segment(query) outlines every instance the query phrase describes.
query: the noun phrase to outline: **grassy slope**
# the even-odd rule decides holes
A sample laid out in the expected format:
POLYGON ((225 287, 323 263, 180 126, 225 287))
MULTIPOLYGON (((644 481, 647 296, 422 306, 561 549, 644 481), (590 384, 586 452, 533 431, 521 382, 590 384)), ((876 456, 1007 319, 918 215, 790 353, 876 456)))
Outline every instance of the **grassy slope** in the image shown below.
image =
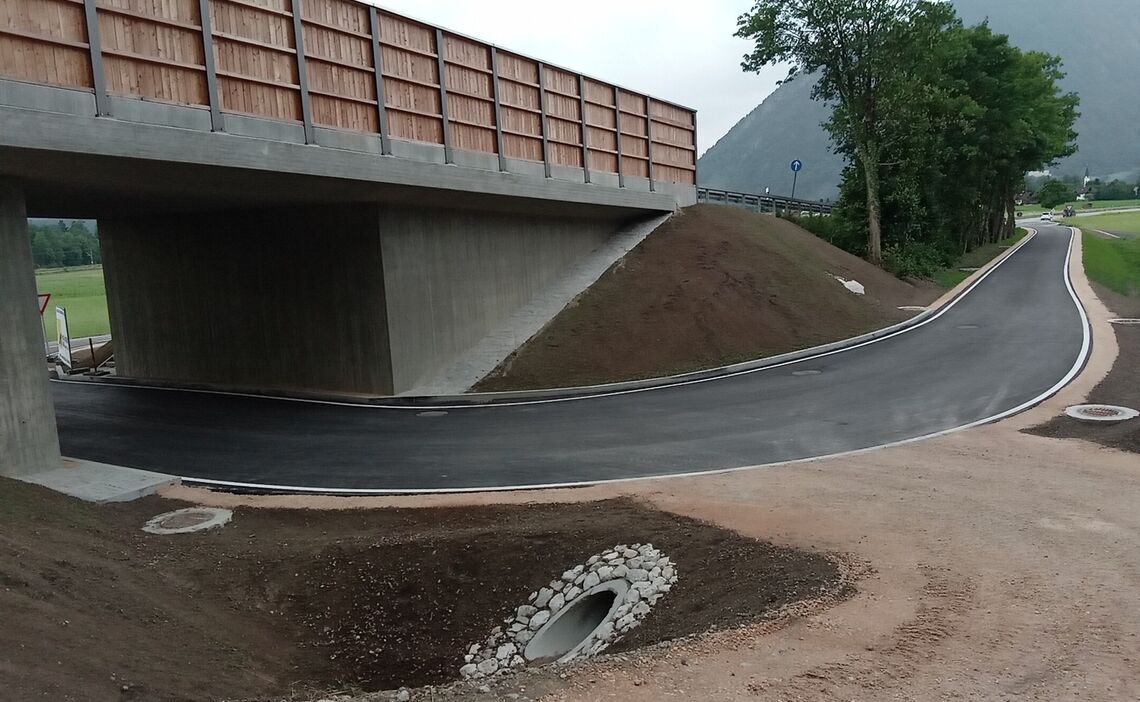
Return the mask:
POLYGON ((105 334, 110 331, 102 266, 66 269, 51 269, 37 272, 36 277, 38 292, 53 294, 45 314, 45 322, 48 338, 53 341, 57 335, 54 311, 55 306, 62 306, 67 310, 69 330, 73 338, 105 334))
POLYGON ((961 256, 954 266, 935 273, 933 277, 936 283, 944 289, 951 289, 966 279, 971 273, 959 269, 966 268, 979 268, 985 265, 1002 252, 1003 248, 1011 246, 1021 240, 1029 232, 1022 228, 1017 228, 1015 235, 995 244, 990 244, 980 247, 961 256))
POLYGON ((1140 234, 1140 212, 1131 212, 1129 213, 1106 214, 1090 217, 1082 217, 1063 220, 1064 224, 1078 227, 1084 229, 1098 229, 1116 232, 1129 232, 1140 234))
POLYGON ((690 371, 809 347, 883 327, 906 317, 896 306, 929 303, 940 291, 929 285, 916 287, 832 246, 790 222, 729 207, 706 205, 687 208, 634 250, 475 388, 484 391, 581 385, 690 371), (866 297, 849 293, 832 275, 859 281, 866 287, 866 297))
POLYGON ((1140 296, 1140 238, 1126 239, 1107 239, 1085 231, 1083 238, 1083 258, 1086 271, 1091 279, 1117 293, 1126 296, 1140 296))

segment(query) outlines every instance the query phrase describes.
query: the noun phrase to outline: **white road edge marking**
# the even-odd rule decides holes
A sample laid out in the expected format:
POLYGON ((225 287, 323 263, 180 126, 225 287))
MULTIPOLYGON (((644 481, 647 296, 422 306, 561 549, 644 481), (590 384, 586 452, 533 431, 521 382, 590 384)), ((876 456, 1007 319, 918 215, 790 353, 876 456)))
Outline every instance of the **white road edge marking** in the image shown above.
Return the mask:
POLYGON ((1093 231, 1115 239, 1120 239, 1121 237, 1106 231, 1098 229, 1093 230, 1093 231))
MULTIPOLYGON (((1071 236, 1062 271, 1066 287, 1081 319, 1082 329, 1082 345, 1076 361, 1063 378, 1039 396, 1003 412, 963 425, 916 437, 854 450, 798 459, 724 469, 714 469, 671 474, 557 483, 459 488, 393 489, 331 488, 274 485, 193 478, 181 478, 185 484, 275 492, 364 496, 430 494, 449 494, 538 490, 583 487, 597 485, 725 474, 755 469, 777 467, 859 455, 874 451, 936 438, 997 421, 1027 410, 1054 395, 1074 378, 1085 365, 1091 346, 1091 326, 1086 312, 1073 287, 1070 276, 1070 262, 1079 229, 1070 226, 1071 236)), ((986 277, 1012 256, 1011 253, 928 321, 911 328, 917 328, 938 317, 970 292, 986 277)), ((1034 229, 1029 229, 1034 235, 1038 232, 1034 229)))
MULTIPOLYGON (((263 400, 328 405, 364 409, 379 409, 421 411, 426 409, 437 410, 492 410, 498 408, 578 401, 669 389, 690 385, 717 381, 771 370, 854 350, 916 330, 938 319, 968 295, 990 275, 1013 256, 1038 233, 1037 229, 1026 227, 1029 232, 1006 256, 976 280, 965 290, 924 321, 889 334, 854 345, 758 368, 746 369, 704 378, 684 380, 654 386, 572 396, 489 403, 481 405, 463 404, 367 404, 305 398, 295 398, 216 390, 135 385, 128 386, 98 383, 74 383, 78 387, 125 388, 242 397, 263 400)), ((52 380, 51 382, 62 383, 75 381, 52 380)))

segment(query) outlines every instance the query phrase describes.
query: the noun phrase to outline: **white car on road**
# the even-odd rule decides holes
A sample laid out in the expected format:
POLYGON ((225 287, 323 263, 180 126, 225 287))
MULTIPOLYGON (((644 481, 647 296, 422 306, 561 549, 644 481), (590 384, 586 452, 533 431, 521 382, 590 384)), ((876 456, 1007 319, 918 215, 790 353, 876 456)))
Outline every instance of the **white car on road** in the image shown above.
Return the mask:
POLYGON ((1040 218, 1041 221, 1053 221, 1053 214, 1050 212, 1046 212, 1041 215, 1040 218))

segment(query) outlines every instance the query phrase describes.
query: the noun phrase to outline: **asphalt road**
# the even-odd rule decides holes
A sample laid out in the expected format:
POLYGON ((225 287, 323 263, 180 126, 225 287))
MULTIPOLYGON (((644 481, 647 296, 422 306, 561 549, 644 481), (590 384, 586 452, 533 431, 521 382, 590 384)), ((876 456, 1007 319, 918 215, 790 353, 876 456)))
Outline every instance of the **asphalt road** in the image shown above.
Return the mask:
POLYGON ((836 454, 915 438, 989 419, 1044 398, 1083 362, 1087 336, 1083 316, 1067 288, 1064 270, 1071 230, 1045 224, 1039 234, 935 320, 884 340, 819 358, 727 378, 633 393, 537 404, 457 408, 432 412, 422 407, 389 409, 77 383, 53 383, 62 449, 67 456, 203 479, 283 487, 361 491, 427 491, 578 483, 717 470, 836 454))

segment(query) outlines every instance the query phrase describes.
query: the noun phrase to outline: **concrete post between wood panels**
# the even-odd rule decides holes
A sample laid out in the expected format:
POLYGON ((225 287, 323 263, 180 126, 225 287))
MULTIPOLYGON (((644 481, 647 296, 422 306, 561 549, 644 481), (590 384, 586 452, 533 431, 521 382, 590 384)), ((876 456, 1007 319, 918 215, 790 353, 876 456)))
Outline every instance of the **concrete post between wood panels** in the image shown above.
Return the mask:
POLYGON ((622 158, 622 139, 621 118, 620 95, 620 88, 614 85, 615 134, 616 134, 617 169, 619 188, 625 188, 622 158))
POLYGON ((449 120, 448 97, 446 85, 446 64, 444 54, 443 34, 441 29, 435 28, 435 35, 439 85, 441 100, 442 125, 444 145, 445 163, 449 164, 453 163, 452 143, 449 120))
POLYGON ((101 41, 95 0, 83 0, 92 76, 97 116, 109 116, 111 112, 107 93, 105 75, 101 47, 101 41))
POLYGON ((652 106, 652 99, 646 95, 645 104, 646 109, 647 149, 649 188, 650 192, 655 192, 654 166, 653 153, 653 129, 652 106))
POLYGON ((298 75, 302 112, 302 118, 306 144, 314 144, 316 140, 313 126, 312 113, 305 56, 303 26, 301 15, 301 0, 292 0, 292 15, 297 63, 298 75))
POLYGON ((584 183, 591 183, 589 165, 588 128, 586 116, 585 81, 583 76, 579 74, 578 79, 579 98, 581 139, 582 143, 582 162, 584 174, 584 183))
POLYGON ((386 95, 383 76, 382 53, 380 46, 380 31, 378 11, 375 6, 369 5, 369 17, 371 40, 371 44, 374 66, 374 77, 378 116, 378 127, 380 134, 382 155, 391 155, 391 148, 389 130, 386 112, 386 95))
POLYGON ((211 129, 215 132, 224 132, 224 119, 221 113, 215 61, 209 0, 198 0, 202 37, 208 96, 211 118, 211 129))
POLYGON ((500 172, 507 172, 507 168, 502 127, 502 117, 500 91, 499 76, 498 53, 496 47, 491 46, 492 76, 492 89, 494 104, 495 127, 496 137, 496 148, 498 156, 499 168, 500 172))
POLYGON ((4 387, 4 396, 0 398, 0 476, 20 477, 61 467, 59 443, 44 354, 43 333, 35 301, 37 292, 22 188, 16 180, 0 178, 0 362, 0 387, 4 387))
POLYGON ((542 156, 545 168, 545 178, 552 178, 552 169, 549 151, 547 109, 545 87, 545 74, 544 65, 541 61, 537 63, 538 73, 538 82, 540 102, 540 108, 542 156))

